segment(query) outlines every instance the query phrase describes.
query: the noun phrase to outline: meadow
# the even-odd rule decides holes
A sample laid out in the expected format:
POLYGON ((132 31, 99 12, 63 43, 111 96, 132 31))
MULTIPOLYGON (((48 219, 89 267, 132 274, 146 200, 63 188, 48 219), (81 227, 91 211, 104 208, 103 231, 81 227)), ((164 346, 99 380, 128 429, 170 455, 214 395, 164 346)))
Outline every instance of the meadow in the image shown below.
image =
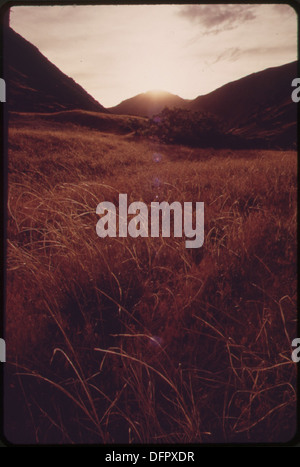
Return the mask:
POLYGON ((88 126, 75 114, 62 114, 60 118, 23 115, 11 115, 9 124, 5 335, 6 343, 4 426, 7 439, 16 443, 145 443, 284 442, 293 438, 296 428, 296 365, 291 359, 291 342, 297 335, 296 307, 297 151, 197 148, 161 143, 129 132, 124 118, 107 116, 107 125, 97 127, 97 120, 90 119, 88 126), (203 201, 205 207, 203 248, 186 249, 184 238, 99 238, 96 233, 96 206, 102 201, 110 201, 117 205, 119 193, 128 193, 128 203, 141 200, 149 206, 152 201, 203 201))

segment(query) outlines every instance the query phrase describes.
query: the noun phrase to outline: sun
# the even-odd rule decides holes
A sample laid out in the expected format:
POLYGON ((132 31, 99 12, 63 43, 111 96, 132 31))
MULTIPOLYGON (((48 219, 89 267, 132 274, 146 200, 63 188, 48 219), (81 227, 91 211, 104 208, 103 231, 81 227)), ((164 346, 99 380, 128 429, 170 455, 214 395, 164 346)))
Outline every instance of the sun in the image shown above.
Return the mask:
POLYGON ((151 97, 156 99, 159 98, 164 97, 167 93, 168 92, 162 89, 151 89, 147 91, 147 94, 151 96, 151 97))

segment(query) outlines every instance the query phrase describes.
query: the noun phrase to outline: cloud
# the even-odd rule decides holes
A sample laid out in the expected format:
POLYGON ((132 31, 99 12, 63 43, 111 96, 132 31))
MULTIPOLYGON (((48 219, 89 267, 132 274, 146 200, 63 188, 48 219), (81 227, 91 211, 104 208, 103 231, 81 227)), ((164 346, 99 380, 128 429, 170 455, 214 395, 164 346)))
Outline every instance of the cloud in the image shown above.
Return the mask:
POLYGON ((216 59, 212 62, 213 64, 218 62, 221 60, 236 61, 244 52, 238 47, 232 47, 225 50, 225 51, 218 55, 216 59))
POLYGON ((256 19, 256 13, 257 5, 187 5, 182 7, 181 7, 178 13, 181 17, 185 18, 194 23, 199 23, 211 33, 215 34, 225 30, 229 30, 234 28, 246 21, 250 21, 256 19))
POLYGON ((218 56, 212 63, 213 64, 224 61, 225 62, 234 62, 242 58, 247 59, 245 58, 252 59, 256 57, 257 59, 261 56, 276 56, 279 54, 285 55, 292 54, 295 48, 288 44, 289 45, 271 46, 271 45, 263 47, 262 46, 252 47, 247 47, 242 49, 238 47, 232 47, 227 49, 218 56))

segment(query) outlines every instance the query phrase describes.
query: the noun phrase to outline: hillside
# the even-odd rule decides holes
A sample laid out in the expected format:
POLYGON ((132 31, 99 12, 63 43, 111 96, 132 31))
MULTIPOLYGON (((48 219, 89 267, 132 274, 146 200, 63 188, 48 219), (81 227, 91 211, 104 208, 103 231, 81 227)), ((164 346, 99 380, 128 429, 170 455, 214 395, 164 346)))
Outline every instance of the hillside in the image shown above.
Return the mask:
POLYGON ((297 75, 297 61, 282 66, 271 68, 255 73, 233 82, 229 83, 206 95, 197 97, 186 106, 193 111, 207 111, 216 115, 222 119, 228 129, 237 134, 249 137, 253 136, 270 139, 279 144, 285 144, 291 141, 296 141, 297 130, 296 126, 297 116, 297 106, 291 101, 291 82, 297 75))
POLYGON ((4 78, 7 84, 7 103, 9 111, 26 112, 54 112, 58 111, 78 109, 90 111, 106 112, 108 111, 91 96, 79 85, 74 80, 63 73, 44 56, 40 53, 38 49, 10 28, 5 28, 3 40, 3 64, 4 78))
POLYGON ((164 91, 147 91, 149 92, 141 93, 134 97, 125 100, 116 106, 107 109, 114 114, 144 116, 149 117, 162 111, 164 107, 172 108, 185 106, 189 101, 185 100, 178 96, 164 91))
POLYGON ((35 128, 42 131, 49 129, 59 131, 62 126, 75 129, 76 131, 95 130, 106 133, 110 133, 124 135, 131 135, 135 128, 142 127, 146 120, 141 117, 134 117, 128 118, 127 116, 113 115, 106 113, 94 112, 79 110, 67 110, 69 111, 33 113, 35 112, 10 112, 10 125, 15 128, 23 128, 30 129, 35 128))

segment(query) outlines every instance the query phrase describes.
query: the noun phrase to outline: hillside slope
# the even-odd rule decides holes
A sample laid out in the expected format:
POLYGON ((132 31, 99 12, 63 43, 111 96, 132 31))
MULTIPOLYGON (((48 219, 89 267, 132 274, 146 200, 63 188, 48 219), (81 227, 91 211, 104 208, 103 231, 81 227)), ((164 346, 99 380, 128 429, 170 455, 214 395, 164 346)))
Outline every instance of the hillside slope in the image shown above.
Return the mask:
POLYGON ((164 91, 147 91, 149 92, 142 93, 129 99, 126 99, 116 106, 107 109, 114 114, 143 116, 150 117, 162 111, 164 107, 172 108, 185 106, 189 101, 185 100, 178 96, 164 91))
POLYGON ((206 95, 197 97, 186 106, 193 111, 207 111, 218 116, 233 133, 249 137, 268 138, 279 144, 286 144, 291 141, 296 143, 297 127, 297 107, 291 98, 292 87, 291 82, 297 75, 297 61, 281 66, 267 69, 250 75, 233 82, 229 83, 206 95))
POLYGON ((42 55, 38 49, 10 28, 5 28, 3 36, 3 65, 4 77, 7 87, 7 103, 9 111, 32 112, 52 112, 77 109, 92 111, 108 112, 107 110, 91 96, 79 85, 73 79, 68 77, 49 61, 46 57, 42 55))

